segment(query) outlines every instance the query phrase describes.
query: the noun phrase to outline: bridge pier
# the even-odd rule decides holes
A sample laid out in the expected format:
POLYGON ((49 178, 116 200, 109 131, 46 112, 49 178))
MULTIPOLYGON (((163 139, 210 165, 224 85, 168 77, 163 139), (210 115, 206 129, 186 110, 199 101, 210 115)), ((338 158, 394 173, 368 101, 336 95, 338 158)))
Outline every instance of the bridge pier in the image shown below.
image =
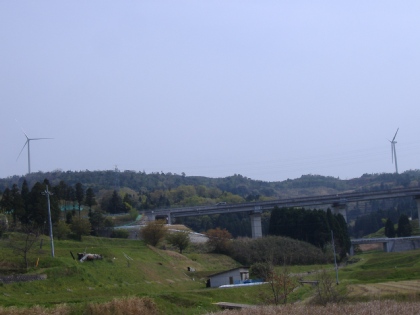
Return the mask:
POLYGON ((172 219, 170 211, 163 215, 164 214, 160 214, 156 215, 153 210, 150 212, 146 213, 147 220, 150 222, 150 221, 161 220, 166 220, 167 224, 172 224, 172 219))
POLYGON ((154 211, 152 211, 147 213, 146 214, 147 220, 150 221, 155 221, 156 219, 156 214, 155 216, 154 211))
POLYGON ((332 206, 334 214, 341 214, 344 218, 346 223, 348 223, 347 216, 347 206, 345 205, 338 205, 338 206, 333 204, 333 206, 332 206))
POLYGON ((419 226, 420 228, 420 196, 416 196, 415 198, 417 206, 418 216, 419 226))
POLYGON ((262 211, 260 206, 256 206, 252 212, 250 213, 251 227, 252 234, 252 238, 261 238, 262 236, 262 232, 261 215, 262 211))
POLYGON ((389 240, 391 241, 384 242, 383 244, 383 248, 384 252, 388 253, 393 251, 392 250, 392 249, 395 241, 389 240))
POLYGON ((352 243, 350 247, 349 254, 350 256, 354 256, 354 246, 352 243))

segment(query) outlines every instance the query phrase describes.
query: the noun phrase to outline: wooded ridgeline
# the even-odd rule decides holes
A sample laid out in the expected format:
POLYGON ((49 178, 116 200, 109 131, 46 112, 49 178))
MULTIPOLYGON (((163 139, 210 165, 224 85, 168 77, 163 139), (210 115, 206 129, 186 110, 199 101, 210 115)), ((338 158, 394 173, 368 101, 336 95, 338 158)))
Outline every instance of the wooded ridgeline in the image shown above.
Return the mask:
MULTIPOLYGON (((57 209, 64 206, 77 211, 83 206, 109 213, 128 213, 132 210, 139 211, 146 209, 177 207, 196 205, 210 205, 219 202, 236 203, 329 194, 336 194, 353 191, 369 191, 403 187, 419 186, 420 178, 420 171, 408 171, 401 174, 365 174, 359 178, 347 180, 316 175, 305 175, 297 179, 278 182, 267 182, 255 180, 237 174, 223 178, 212 178, 165 173, 151 173, 128 171, 115 171, 45 172, 32 173, 24 177, 14 176, 0 180, 0 192, 2 199, 9 194, 18 192, 24 195, 34 189, 33 201, 42 207, 46 200, 38 196, 43 188, 38 185, 47 181, 55 194, 52 198, 53 221, 59 213, 57 209), (85 200, 89 196, 96 198, 97 205, 85 200), (80 201, 81 190, 85 196, 80 201)), ((413 200, 405 198, 381 201, 379 200, 348 205, 348 211, 351 234, 358 237, 374 232, 383 225, 383 219, 391 218, 395 224, 402 213, 417 218, 416 206, 413 200)), ((239 213, 189 218, 178 220, 199 232, 218 227, 226 228, 235 236, 249 236, 251 232, 248 215, 239 213)), ((263 213, 263 233, 267 235, 269 228, 270 213, 263 213)), ((18 210, 15 214, 15 218, 22 215, 18 210)), ((37 220, 40 224, 44 218, 40 216, 37 220)))

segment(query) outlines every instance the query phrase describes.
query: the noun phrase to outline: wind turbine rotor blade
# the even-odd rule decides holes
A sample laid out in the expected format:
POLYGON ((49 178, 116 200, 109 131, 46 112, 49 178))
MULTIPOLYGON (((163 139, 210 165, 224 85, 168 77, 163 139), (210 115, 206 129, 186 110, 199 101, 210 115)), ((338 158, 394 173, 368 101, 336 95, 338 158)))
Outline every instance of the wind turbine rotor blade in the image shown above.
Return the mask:
POLYGON ((15 120, 24 134, 27 139, 29 140, 29 138, 25 132, 23 128, 16 119, 15 120))
POLYGON ((49 139, 55 139, 53 138, 31 138, 28 140, 36 140, 49 139))
POLYGON ((396 132, 392 141, 394 141, 398 132, 399 128, 398 128, 396 132))
POLYGON ((29 142, 29 138, 25 143, 20 152, 16 160, 17 161, 25 147, 28 143, 29 142))

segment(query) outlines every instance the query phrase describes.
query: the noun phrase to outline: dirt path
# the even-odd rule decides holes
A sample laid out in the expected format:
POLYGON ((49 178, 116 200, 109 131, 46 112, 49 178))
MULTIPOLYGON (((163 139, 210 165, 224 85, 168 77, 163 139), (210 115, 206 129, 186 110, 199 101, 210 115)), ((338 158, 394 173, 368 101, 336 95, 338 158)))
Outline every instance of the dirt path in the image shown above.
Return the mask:
POLYGON ((361 284, 349 285, 348 289, 349 287, 350 296, 378 296, 400 294, 414 294, 420 292, 420 280, 408 280, 410 281, 387 282, 371 284, 361 284))

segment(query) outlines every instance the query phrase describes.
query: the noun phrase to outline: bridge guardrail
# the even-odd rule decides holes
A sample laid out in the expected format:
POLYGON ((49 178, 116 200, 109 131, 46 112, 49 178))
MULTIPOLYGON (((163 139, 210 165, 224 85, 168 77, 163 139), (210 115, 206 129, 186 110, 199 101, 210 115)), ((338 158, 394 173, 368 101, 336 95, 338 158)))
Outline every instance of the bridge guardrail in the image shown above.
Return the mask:
POLYGON ((173 208, 157 209, 146 211, 146 213, 152 213, 156 215, 164 215, 169 214, 173 217, 190 216, 235 212, 243 212, 254 211, 256 207, 260 207, 261 211, 271 209, 276 206, 283 207, 303 207, 324 205, 329 204, 338 206, 342 206, 348 203, 370 200, 409 197, 420 197, 420 188, 400 188, 380 191, 366 192, 340 193, 342 194, 315 196, 310 196, 284 199, 280 199, 257 202, 250 202, 237 204, 233 204, 187 207, 173 208))

